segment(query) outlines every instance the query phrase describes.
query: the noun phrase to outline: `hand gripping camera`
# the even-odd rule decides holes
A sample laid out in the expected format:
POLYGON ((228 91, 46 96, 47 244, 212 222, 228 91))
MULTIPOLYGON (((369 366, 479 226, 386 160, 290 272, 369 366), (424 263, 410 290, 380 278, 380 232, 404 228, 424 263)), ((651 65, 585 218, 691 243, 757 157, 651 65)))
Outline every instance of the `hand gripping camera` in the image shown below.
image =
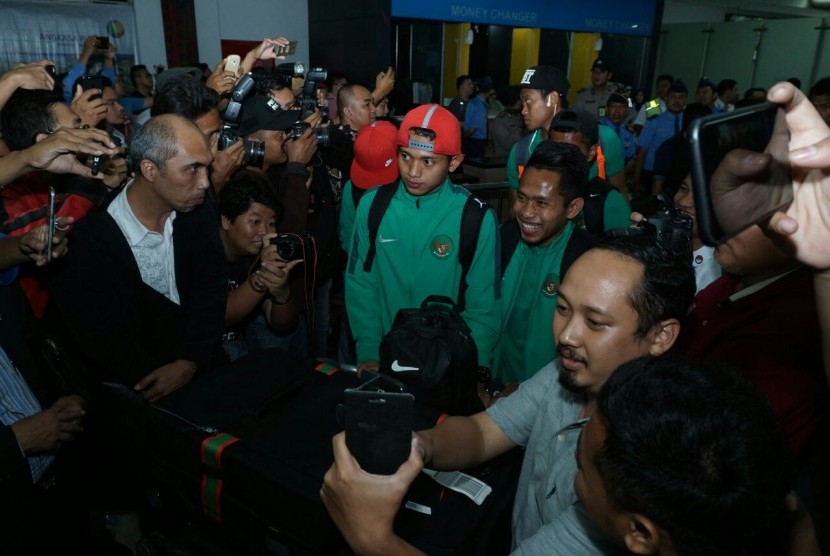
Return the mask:
POLYGON ((693 222, 691 216, 676 209, 672 200, 663 193, 659 193, 648 201, 642 212, 645 219, 635 227, 611 230, 607 234, 618 237, 623 236, 646 235, 653 236, 658 244, 673 254, 692 256, 692 236, 693 222))
MULTIPOLYGON (((239 140, 238 125, 243 102, 255 88, 255 81, 249 72, 239 80, 231 93, 231 98, 223 116, 223 126, 218 139, 218 150, 224 150, 235 144, 239 140)), ((262 165, 265 153, 265 143, 258 141, 243 140, 244 160, 247 164, 258 167, 262 165)))

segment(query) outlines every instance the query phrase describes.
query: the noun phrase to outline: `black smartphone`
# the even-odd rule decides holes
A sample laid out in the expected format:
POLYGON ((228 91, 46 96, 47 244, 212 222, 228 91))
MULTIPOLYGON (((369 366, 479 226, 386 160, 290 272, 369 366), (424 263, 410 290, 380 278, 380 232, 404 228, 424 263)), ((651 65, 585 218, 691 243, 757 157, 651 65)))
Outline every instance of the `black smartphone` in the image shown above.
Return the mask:
POLYGON ((344 390, 344 421, 347 446, 363 470, 373 474, 386 475, 394 474, 400 465, 408 459, 411 448, 414 396, 408 393, 399 391, 399 386, 388 391, 377 386, 381 380, 376 378, 357 388, 344 390))
POLYGON ((109 40, 107 36, 96 36, 96 48, 100 50, 106 50, 109 48, 110 44, 109 40))
POLYGON ((766 102, 698 119, 689 127, 689 142, 696 215, 700 238, 707 245, 719 245, 748 227, 763 220, 792 201, 792 182, 788 154, 788 136, 782 110, 777 104, 766 102), (723 179, 727 174, 721 166, 729 153, 736 149, 772 154, 772 162, 764 171, 750 178, 738 180, 723 179))
POLYGON ((55 199, 56 195, 55 190, 51 185, 49 188, 49 198, 47 208, 47 227, 46 250, 46 260, 50 262, 53 258, 53 244, 52 244, 56 229, 55 204, 55 199))
MULTIPOLYGON (((99 75, 92 75, 86 74, 81 77, 81 86, 84 91, 92 89, 103 90, 103 78, 99 75)), ((102 93, 98 95, 94 95, 90 97, 90 100, 94 100, 102 97, 102 93)))
POLYGON ((282 45, 276 45, 272 48, 276 56, 287 56, 295 54, 298 41, 294 40, 289 42, 289 44, 284 46, 282 45))

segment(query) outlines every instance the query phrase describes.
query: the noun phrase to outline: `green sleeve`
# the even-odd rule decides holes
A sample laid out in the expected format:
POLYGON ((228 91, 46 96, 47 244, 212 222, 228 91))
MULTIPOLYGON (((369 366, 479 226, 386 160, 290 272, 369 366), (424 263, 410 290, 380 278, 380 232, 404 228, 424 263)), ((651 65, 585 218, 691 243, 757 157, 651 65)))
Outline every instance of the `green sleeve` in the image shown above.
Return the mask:
POLYGON ((350 252, 354 227, 356 207, 353 198, 352 188, 354 187, 349 179, 345 185, 342 194, 339 213, 339 218, 338 233, 342 249, 348 254, 350 252))
POLYGON ((506 165, 506 170, 507 180, 513 189, 518 189, 520 176, 519 175, 518 168, 516 164, 516 154, 517 144, 514 143, 508 154, 506 165))
POLYGON ((622 144, 614 130, 606 126, 599 125, 600 140, 605 158, 606 179, 623 171, 624 167, 624 160, 622 144))
POLYGON ((621 193, 614 188, 606 197, 603 210, 604 226, 603 232, 613 229, 628 228, 631 224, 630 216, 632 211, 627 201, 621 193))
POLYGON ((358 363, 370 360, 379 360, 379 348, 382 337, 381 322, 378 313, 382 310, 378 305, 380 301, 377 292, 377 264, 373 265, 369 272, 364 271, 363 266, 369 246, 368 215, 375 191, 368 191, 361 199, 356 211, 354 231, 349 253, 348 267, 345 275, 346 297, 345 304, 356 345, 358 363))
POLYGON ((501 276, 497 250, 498 240, 495 214, 491 208, 486 214, 483 220, 476 252, 467 277, 467 289, 465 295, 465 309, 462 314, 472 333, 478 351, 479 365, 490 366, 500 324, 500 288, 501 276))

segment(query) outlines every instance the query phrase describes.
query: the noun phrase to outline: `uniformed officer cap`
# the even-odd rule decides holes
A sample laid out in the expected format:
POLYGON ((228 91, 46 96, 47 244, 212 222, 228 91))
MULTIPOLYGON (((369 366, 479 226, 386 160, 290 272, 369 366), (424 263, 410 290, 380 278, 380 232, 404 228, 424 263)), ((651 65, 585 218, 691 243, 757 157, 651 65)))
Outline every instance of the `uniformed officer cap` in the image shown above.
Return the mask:
POLYGON ((601 58, 597 58, 593 63, 591 67, 592 71, 599 69, 599 70, 610 71, 609 67, 605 60, 601 58))

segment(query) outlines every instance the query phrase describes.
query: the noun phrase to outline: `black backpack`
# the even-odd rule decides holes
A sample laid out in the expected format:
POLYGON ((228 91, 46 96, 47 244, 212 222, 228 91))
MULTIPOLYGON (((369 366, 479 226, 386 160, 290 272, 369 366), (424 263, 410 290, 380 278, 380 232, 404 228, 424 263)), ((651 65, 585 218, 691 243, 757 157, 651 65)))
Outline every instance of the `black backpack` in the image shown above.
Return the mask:
MULTIPOLYGON (((477 395, 477 375, 478 363, 477 350, 469 328, 461 315, 465 306, 466 278, 474 257, 484 216, 492 208, 485 202, 470 194, 464 206, 461 219, 458 257, 462 270, 457 301, 443 296, 430 296, 417 308, 406 308, 398 311, 391 330, 383 338, 380 348, 380 371, 401 380, 420 402, 454 415, 469 415, 484 409, 477 395)), ((372 201, 368 217, 369 245, 363 271, 370 271, 375 257, 377 236, 381 220, 400 185, 396 183, 380 187, 372 201)))
POLYGON ((454 415, 471 415, 482 410, 483 406, 477 394, 478 353, 470 330, 453 301, 446 296, 428 296, 419 307, 398 310, 391 330, 383 338, 380 348, 380 371, 401 381, 420 403, 454 415))
POLYGON ((599 238, 604 237, 604 211, 606 199, 611 191, 617 189, 614 185, 609 182, 598 177, 596 177, 588 182, 583 211, 583 217, 586 231, 599 238))

